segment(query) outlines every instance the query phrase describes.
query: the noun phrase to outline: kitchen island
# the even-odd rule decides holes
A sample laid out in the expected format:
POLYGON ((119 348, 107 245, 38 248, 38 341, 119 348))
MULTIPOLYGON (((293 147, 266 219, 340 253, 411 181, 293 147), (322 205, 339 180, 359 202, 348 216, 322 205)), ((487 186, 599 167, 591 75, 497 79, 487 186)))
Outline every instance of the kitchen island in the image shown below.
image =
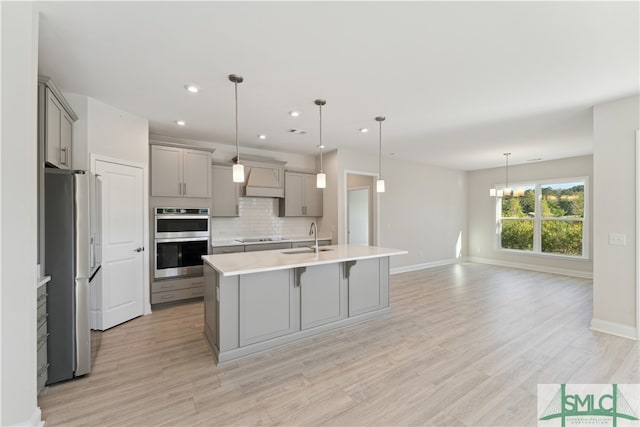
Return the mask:
POLYGON ((203 256, 205 283, 205 333, 218 363, 229 361, 327 331, 360 322, 389 313, 389 257, 408 253, 402 250, 356 245, 334 245, 321 247, 318 253, 308 248, 300 248, 257 252, 235 253, 203 256))

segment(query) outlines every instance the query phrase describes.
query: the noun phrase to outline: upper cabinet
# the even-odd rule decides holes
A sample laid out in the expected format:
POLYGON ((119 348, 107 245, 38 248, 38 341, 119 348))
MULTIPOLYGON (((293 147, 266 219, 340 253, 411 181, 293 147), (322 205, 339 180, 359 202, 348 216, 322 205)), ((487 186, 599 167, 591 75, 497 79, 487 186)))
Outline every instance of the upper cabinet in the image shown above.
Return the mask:
POLYGON ((323 215, 322 189, 316 188, 316 174, 310 174, 291 172, 285 172, 285 198, 280 200, 279 216, 298 216, 319 217, 323 215))
POLYGON ((161 145, 151 145, 151 195, 165 197, 180 197, 211 198, 211 152, 161 145))
POLYGON ((211 216, 216 217, 235 217, 239 216, 239 184, 233 182, 232 165, 224 165, 212 164, 212 197, 211 216))
POLYGON ((44 147, 44 161, 48 164, 60 168, 67 169, 71 169, 72 147, 72 125, 78 118, 60 92, 50 78, 40 75, 38 88, 39 128, 39 137, 44 147))

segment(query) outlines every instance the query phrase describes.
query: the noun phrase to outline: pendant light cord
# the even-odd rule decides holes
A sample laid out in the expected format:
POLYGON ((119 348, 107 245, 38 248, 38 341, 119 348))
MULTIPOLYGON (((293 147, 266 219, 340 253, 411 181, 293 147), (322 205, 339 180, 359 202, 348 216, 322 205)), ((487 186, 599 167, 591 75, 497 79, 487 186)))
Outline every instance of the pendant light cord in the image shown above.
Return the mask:
POLYGON ((320 173, 323 173, 323 156, 322 131, 322 105, 319 105, 319 127, 320 125, 319 132, 319 138, 320 158, 320 173))
POLYGON ((381 131, 382 122, 380 119, 379 124, 379 178, 377 179, 382 179, 381 166, 381 140, 382 142, 381 131))
POLYGON ((236 163, 238 164, 240 163, 239 152, 239 148, 238 127, 238 94, 237 87, 238 83, 234 81, 235 103, 235 132, 236 152, 237 150, 236 159, 236 163))

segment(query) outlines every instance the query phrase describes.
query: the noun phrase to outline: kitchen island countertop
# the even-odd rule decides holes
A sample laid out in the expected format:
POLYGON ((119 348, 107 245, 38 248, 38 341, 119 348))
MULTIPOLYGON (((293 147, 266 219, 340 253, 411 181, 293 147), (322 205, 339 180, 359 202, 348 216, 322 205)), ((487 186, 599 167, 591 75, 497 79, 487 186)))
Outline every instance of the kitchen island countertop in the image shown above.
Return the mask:
POLYGON ((300 253, 301 248, 223 254, 202 256, 203 261, 223 276, 229 276, 287 269, 308 266, 326 264, 370 258, 377 258, 389 256, 407 254, 407 251, 380 247, 359 245, 343 245, 322 246, 320 252, 300 253))

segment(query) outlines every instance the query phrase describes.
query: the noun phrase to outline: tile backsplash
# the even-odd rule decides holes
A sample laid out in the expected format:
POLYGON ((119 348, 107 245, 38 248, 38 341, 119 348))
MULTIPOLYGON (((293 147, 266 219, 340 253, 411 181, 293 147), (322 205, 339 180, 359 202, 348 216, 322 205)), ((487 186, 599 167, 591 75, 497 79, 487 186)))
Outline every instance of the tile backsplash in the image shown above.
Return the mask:
POLYGON ((308 234, 310 225, 317 218, 305 217, 279 217, 279 208, 278 199, 272 198, 263 198, 241 197, 239 203, 239 217, 225 218, 211 218, 211 239, 229 239, 253 237, 269 237, 274 238, 303 236, 308 234))

